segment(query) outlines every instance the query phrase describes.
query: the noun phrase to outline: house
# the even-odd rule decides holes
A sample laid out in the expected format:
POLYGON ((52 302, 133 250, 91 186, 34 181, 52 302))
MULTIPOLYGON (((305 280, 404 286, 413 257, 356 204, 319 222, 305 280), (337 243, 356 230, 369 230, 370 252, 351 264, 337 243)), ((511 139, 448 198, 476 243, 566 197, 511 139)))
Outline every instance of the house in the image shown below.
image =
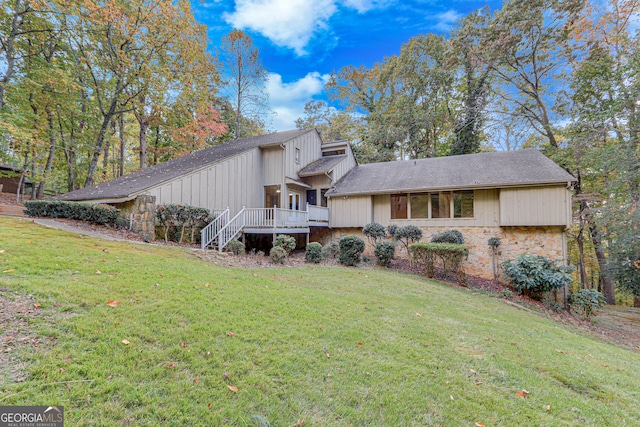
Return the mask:
POLYGON ((222 249, 229 240, 245 234, 302 234, 320 241, 337 238, 346 234, 360 234, 363 226, 374 221, 386 226, 412 224, 422 227, 426 239, 443 230, 454 228, 461 231, 470 250, 468 273, 491 278, 492 272, 488 238, 500 237, 502 257, 509 258, 523 252, 545 255, 557 260, 566 260, 567 243, 565 233, 571 222, 571 183, 576 179, 535 149, 436 158, 358 165, 347 141, 323 142, 315 129, 288 131, 241 139, 203 150, 94 186, 61 195, 57 199, 115 204, 140 232, 152 234, 156 205, 173 203, 204 207, 215 212, 217 218, 202 231, 202 248, 212 246, 222 249))
POLYGON ((32 186, 31 181, 24 175, 24 171, 21 169, 6 165, 0 165, 0 192, 17 194, 19 191, 22 195, 26 192, 26 188, 32 186))

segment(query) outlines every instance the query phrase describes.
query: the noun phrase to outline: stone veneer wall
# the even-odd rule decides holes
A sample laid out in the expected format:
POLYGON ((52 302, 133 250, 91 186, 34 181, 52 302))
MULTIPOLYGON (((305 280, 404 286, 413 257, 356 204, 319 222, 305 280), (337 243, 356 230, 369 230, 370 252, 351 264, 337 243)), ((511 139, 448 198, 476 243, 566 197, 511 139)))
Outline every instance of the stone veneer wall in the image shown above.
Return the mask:
MULTIPOLYGON (((464 236, 466 245, 469 249, 470 255, 464 266, 467 274, 489 279, 493 278, 491 251, 487 243, 490 237, 499 237, 503 244, 499 247, 498 264, 508 259, 515 258, 518 254, 526 252, 536 255, 543 255, 560 263, 566 262, 566 244, 563 227, 543 227, 531 226, 529 227, 456 227, 464 236)), ((324 233, 314 240, 323 243, 333 240, 337 241, 340 237, 351 234, 362 237, 366 243, 367 241, 360 228, 333 229, 331 233, 324 233)), ((429 241, 435 234, 453 227, 421 227, 423 231, 423 241, 429 241)), ((407 253, 402 245, 397 245, 396 256, 406 257, 407 253)), ((373 255, 373 249, 367 242, 366 253, 373 255)))
POLYGON ((151 240, 155 240, 155 231, 156 209, 155 196, 147 195, 140 195, 133 200, 117 205, 120 210, 119 216, 127 222, 131 224, 131 230, 140 235, 145 239, 151 240))

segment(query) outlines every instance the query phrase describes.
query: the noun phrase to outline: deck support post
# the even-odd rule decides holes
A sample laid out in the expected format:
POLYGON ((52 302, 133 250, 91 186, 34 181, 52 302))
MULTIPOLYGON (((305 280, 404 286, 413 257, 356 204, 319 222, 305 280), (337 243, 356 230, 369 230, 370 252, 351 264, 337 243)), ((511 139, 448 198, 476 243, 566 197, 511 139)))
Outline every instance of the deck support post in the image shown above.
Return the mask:
POLYGON ((306 246, 308 246, 310 242, 309 243, 310 239, 310 233, 306 233, 306 246))

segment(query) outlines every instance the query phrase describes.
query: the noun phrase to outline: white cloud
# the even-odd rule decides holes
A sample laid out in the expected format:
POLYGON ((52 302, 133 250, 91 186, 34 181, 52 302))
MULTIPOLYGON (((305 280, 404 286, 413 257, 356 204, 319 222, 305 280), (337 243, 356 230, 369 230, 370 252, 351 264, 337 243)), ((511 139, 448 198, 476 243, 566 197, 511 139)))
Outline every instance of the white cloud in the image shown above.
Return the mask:
POLYGON ((292 82, 283 82, 281 75, 274 73, 270 73, 268 77, 267 87, 271 108, 275 111, 276 115, 273 119, 272 125, 275 130, 280 131, 295 129, 295 120, 303 116, 304 112, 304 105, 315 96, 323 92, 324 85, 329 78, 329 74, 321 74, 317 72, 311 72, 302 78, 292 82))
POLYGON ((448 10, 448 11, 438 14, 430 16, 426 19, 431 19, 437 21, 430 27, 436 30, 443 32, 448 32, 451 28, 457 21, 463 17, 463 15, 454 10, 448 10))
POLYGON ((312 38, 319 33, 332 31, 327 23, 331 17, 338 12, 338 5, 357 10, 360 14, 376 7, 380 7, 386 4, 390 0, 236 0, 236 8, 233 13, 223 13, 224 20, 238 29, 250 29, 259 33, 268 38, 276 45, 292 49, 300 56, 307 54, 306 47, 312 38))

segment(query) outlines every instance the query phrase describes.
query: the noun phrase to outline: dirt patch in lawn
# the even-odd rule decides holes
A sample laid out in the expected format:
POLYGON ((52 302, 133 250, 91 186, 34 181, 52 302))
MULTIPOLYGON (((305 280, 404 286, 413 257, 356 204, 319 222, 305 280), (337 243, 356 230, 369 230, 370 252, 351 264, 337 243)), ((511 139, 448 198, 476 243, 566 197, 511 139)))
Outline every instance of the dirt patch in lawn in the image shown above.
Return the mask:
POLYGON ((40 352, 54 344, 55 338, 38 336, 33 329, 32 321, 39 317, 46 315, 44 310, 40 308, 40 304, 29 295, 18 295, 4 288, 0 288, 0 385, 24 381, 27 375, 26 365, 21 356, 26 352, 40 352))

